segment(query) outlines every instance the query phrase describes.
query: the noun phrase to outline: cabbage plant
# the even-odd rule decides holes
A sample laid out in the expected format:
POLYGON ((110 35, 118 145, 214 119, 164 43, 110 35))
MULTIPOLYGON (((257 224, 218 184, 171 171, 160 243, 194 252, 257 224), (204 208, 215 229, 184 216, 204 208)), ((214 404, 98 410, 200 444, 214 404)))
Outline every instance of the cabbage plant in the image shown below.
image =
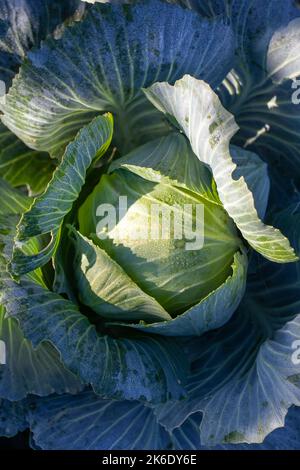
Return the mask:
POLYGON ((299 449, 300 403, 300 306, 299 231, 300 79, 300 10, 293 0, 221 0, 165 1, 157 0, 96 2, 41 0, 0 0, 0 70, 2 87, 0 141, 0 241, 0 435, 10 437, 28 428, 32 432, 31 446, 44 449, 299 449))

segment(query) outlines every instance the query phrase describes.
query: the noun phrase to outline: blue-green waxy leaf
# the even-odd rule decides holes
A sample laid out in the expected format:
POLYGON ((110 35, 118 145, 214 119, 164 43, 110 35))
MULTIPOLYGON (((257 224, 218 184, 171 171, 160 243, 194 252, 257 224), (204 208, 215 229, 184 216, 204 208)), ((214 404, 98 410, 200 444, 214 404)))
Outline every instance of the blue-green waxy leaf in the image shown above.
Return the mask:
MULTIPOLYGON (((84 10, 84 5, 78 0, 66 0, 62 2, 58 0, 0 0, 0 101, 6 100, 4 94, 7 93, 14 77, 30 49, 35 46, 39 46, 40 42, 55 31, 58 33, 57 27, 61 27, 63 22, 72 16, 72 20, 79 19, 84 10)), ((31 195, 39 194, 43 190, 50 179, 54 168, 54 164, 46 153, 32 151, 1 123, 0 128, 0 176, 14 186, 26 186, 30 191, 31 195)))
MULTIPOLYGON (((77 392, 82 388, 80 381, 69 371, 62 364, 58 353, 52 345, 46 341, 42 343, 35 349, 25 337, 17 321, 6 317, 5 310, 1 305, 2 295, 5 289, 6 265, 11 256, 13 247, 13 240, 20 215, 10 213, 0 217, 0 246, 1 250, 0 257, 0 338, 1 343, 0 380, 0 397, 12 400, 19 400, 32 393, 44 396, 50 393, 77 392)), ((41 272, 38 270, 30 275, 31 279, 44 286, 44 280, 41 272)), ((29 247, 29 253, 36 248, 33 240, 29 247)), ((11 211, 20 212, 20 207, 11 206, 11 211)), ((25 202, 27 197, 23 196, 25 202)))
POLYGON ((234 262, 232 266, 232 273, 223 284, 214 291, 209 294, 205 298, 182 314, 173 319, 150 324, 146 325, 143 321, 139 324, 121 324, 125 326, 141 331, 169 336, 198 336, 212 329, 216 329, 224 324, 229 320, 241 301, 244 293, 246 280, 247 258, 245 254, 237 252, 234 257, 234 262))
MULTIPOLYGON (((157 414, 160 421, 169 428, 175 428, 181 425, 187 417, 196 411, 201 411, 203 415, 200 429, 202 445, 209 446, 220 444, 249 443, 261 443, 270 432, 283 425, 288 408, 292 405, 300 406, 300 394, 299 379, 300 375, 299 353, 297 347, 300 336, 300 274, 299 263, 287 265, 276 265, 258 257, 253 259, 249 274, 246 294, 235 314, 225 326, 190 343, 192 364, 192 374, 187 387, 189 391, 189 399, 181 403, 171 403, 157 408, 157 414)), ((299 212, 295 212, 295 207, 289 207, 274 220, 289 236, 298 247, 300 219, 299 212)))
POLYGON ((72 16, 82 8, 80 0, 48 0, 0 0, 0 77, 5 83, 8 88, 14 76, 17 72, 22 61, 26 56, 28 50, 37 45, 50 34, 67 19, 72 16))
POLYGON ((177 450, 299 450, 300 446, 300 407, 291 406, 285 419, 284 427, 277 429, 269 434, 264 440, 262 444, 226 444, 210 447, 205 447, 201 445, 200 436, 200 428, 202 417, 202 413, 194 413, 178 428, 174 430, 172 434, 173 448, 177 450))
POLYGON ((204 16, 210 17, 214 17, 218 15, 225 15, 229 8, 230 2, 233 0, 226 1, 228 0, 165 0, 170 3, 177 4, 190 9, 199 13, 204 16))
MULTIPOLYGON (((154 449, 199 450, 300 449, 300 264, 288 241, 299 253, 300 203, 297 187, 300 183, 300 81, 300 11, 297 0, 108 0, 88 0, 87 17, 71 27, 58 25, 76 9, 80 0, 0 0, 0 81, 0 94, 8 90, 21 62, 25 61, 6 99, 0 99, 4 114, 0 130, 0 177, 0 228, 0 434, 9 437, 31 426, 35 449, 154 449), (162 268, 170 275, 170 257, 166 243, 139 247, 130 244, 125 254, 122 238, 98 242, 95 235, 97 204, 117 201, 118 195, 132 195, 130 210, 121 226, 127 236, 136 216, 142 228, 145 218, 139 218, 154 194, 168 204, 181 195, 203 201, 217 218, 210 242, 215 241, 205 259, 198 254, 180 259, 171 274, 169 298, 157 290, 162 268), (78 212, 80 233, 66 224, 65 216, 84 201, 88 169, 98 157, 97 144, 103 137, 93 120, 87 133, 85 128, 68 149, 60 166, 47 188, 53 166, 45 151, 59 157, 80 128, 105 111, 114 113, 116 125, 112 143, 119 154, 127 156, 115 160, 92 193, 78 212), (196 273, 208 280, 205 260, 219 279, 204 292, 196 273), (151 98, 163 113, 147 100, 140 88, 151 86, 151 98), (57 31, 25 59, 29 48, 37 45, 58 26, 57 31), (249 248, 249 275, 242 237, 260 254, 249 248), (6 269, 15 248, 11 271, 20 281, 16 282, 6 269), (25 194, 27 188, 31 197, 46 192, 33 202, 25 194), (190 78, 171 86, 186 73, 190 78), (81 381, 93 389, 82 392, 81 381), (193 85, 199 79, 204 80, 198 90, 193 85), (41 395, 16 401, 31 393, 41 395), (153 270, 152 258, 161 257, 153 270), (16 237, 16 225, 25 211, 16 237), (135 249, 143 260, 131 256, 135 249), (191 280, 198 290, 190 292, 191 280), (277 207, 285 209, 275 217, 277 207), (52 284, 56 294, 46 289, 52 284), (34 150, 29 150, 17 136, 34 150)), ((112 125, 108 123, 105 150, 111 141, 112 125)))
POLYGON ((87 126, 81 130, 74 141, 67 148, 63 160, 55 172, 51 181, 43 195, 36 199, 29 211, 25 213, 18 228, 18 235, 20 239, 38 235, 58 229, 64 217, 70 210, 74 202, 77 198, 84 183, 87 170, 91 164, 103 155, 109 146, 111 141, 113 125, 112 115, 108 114, 96 118, 87 126))
POLYGON ((35 200, 29 210, 23 215, 18 227, 16 243, 10 270, 16 275, 24 274, 46 263, 54 254, 59 240, 61 225, 64 218, 71 209, 73 204, 77 199, 84 184, 87 171, 91 164, 103 155, 109 146, 112 135, 113 122, 111 114, 107 114, 96 118, 79 132, 74 141, 68 145, 62 161, 55 171, 51 180, 43 194, 35 200), (22 247, 22 243, 26 245, 26 239, 45 234, 51 234, 50 244, 36 255, 25 255, 22 247))
POLYGON ((236 59, 231 71, 218 91, 223 104, 233 114, 240 129, 233 139, 233 143, 253 150, 271 165, 278 167, 282 176, 288 176, 299 182, 300 129, 299 83, 292 80, 300 77, 299 42, 299 23, 300 11, 297 2, 293 0, 223 0, 173 0, 207 17, 215 17, 221 14, 227 16, 235 33, 236 43, 236 59))
POLYGON ((0 340, 5 352, 5 361, 0 362, 0 397, 12 400, 21 400, 29 394, 33 393, 41 396, 45 396, 51 393, 61 393, 65 392, 74 393, 78 392, 81 388, 80 381, 70 372, 63 366, 59 358, 59 354, 51 344, 45 342, 34 349, 31 344, 24 336, 16 320, 11 318, 5 318, 5 310, 0 306, 0 340))
POLYGON ((43 399, 33 400, 34 407, 29 416, 30 425, 35 443, 42 449, 50 449, 74 450, 78 449, 91 450, 146 450, 167 449, 170 445, 169 437, 166 431, 157 422, 151 409, 138 402, 122 401, 111 401, 101 399, 88 390, 74 397, 66 395, 62 396, 53 396, 43 399))
POLYGON ((26 400, 14 402, 7 400, 0 399, 0 436, 8 437, 12 437, 18 433, 24 431, 28 427, 27 416, 27 411, 28 403, 26 400))
POLYGON ((115 320, 138 320, 142 319, 150 321, 170 320, 171 316, 166 312, 156 300, 145 293, 130 278, 126 273, 104 250, 97 246, 74 230, 72 233, 75 247, 75 253, 73 265, 75 282, 80 301, 105 318, 115 320))
MULTIPOLYGON (((300 407, 292 406, 289 410, 284 423, 284 427, 277 429, 271 433, 267 436, 262 444, 246 444, 238 446, 239 449, 244 450, 300 450, 300 407)), ((232 445, 230 446, 226 446, 226 448, 231 450, 237 447, 232 445)))
POLYGON ((298 46, 300 37, 300 18, 298 17, 289 22, 288 24, 278 29, 273 35, 268 47, 266 68, 268 73, 268 78, 271 78, 274 84, 280 84, 288 79, 295 79, 299 76, 300 68, 300 55, 298 46))
POLYGON ((198 450, 202 449, 200 438, 200 424, 202 419, 202 415, 200 412, 196 412, 187 418, 180 426, 173 430, 172 435, 172 446, 174 450, 198 450))
POLYGON ((95 392, 105 398, 111 398, 134 400, 145 400, 155 402, 165 401, 173 397, 179 399, 184 396, 184 390, 182 384, 187 374, 187 363, 185 357, 176 342, 172 340, 153 337, 142 337, 138 339, 117 339, 98 333, 96 327, 81 313, 75 304, 25 278, 17 283, 7 276, 3 276, 1 302, 4 306, 9 317, 17 318, 25 335, 32 343, 35 348, 43 341, 50 341, 59 352, 62 362, 85 382, 92 384, 95 392))
POLYGON ((0 209, 0 216, 5 216, 11 214, 21 214, 29 208, 31 203, 31 199, 15 189, 11 187, 12 186, 0 177, 0 198, 1 202, 0 209))
POLYGON ((209 171, 198 170, 197 166, 202 166, 190 149, 183 136, 171 135, 138 148, 126 158, 121 159, 119 168, 107 175, 103 175, 99 183, 79 210, 79 230, 84 235, 91 238, 113 258, 144 292, 153 297, 174 317, 197 303, 222 284, 230 274, 234 255, 242 244, 232 220, 227 215, 214 192, 209 171), (103 236, 99 224, 98 208, 109 202, 113 207, 122 209, 120 199, 125 194, 127 208, 112 226, 106 227, 103 236), (153 168, 149 170, 145 161, 156 151, 157 155, 153 161, 153 168), (194 178, 190 178, 190 173, 195 169, 194 178), (187 172, 181 174, 182 165, 187 172), (161 218, 157 211, 166 215, 161 218), (189 215, 187 207, 191 209, 189 215))
MULTIPOLYGON (((185 138, 180 134, 175 132, 165 137, 157 140, 155 146, 153 141, 140 148, 134 150, 127 155, 114 161, 109 168, 110 173, 119 168, 127 169, 136 174, 150 181, 156 182, 160 182, 164 180, 180 187, 199 193, 204 197, 213 202, 221 204, 212 176, 211 172, 207 166, 203 164, 199 164, 199 160, 191 149, 189 144, 185 138)), ((255 207, 260 217, 263 218, 265 214, 268 202, 270 187, 267 164, 263 161, 254 153, 243 148, 232 145, 230 151, 233 160, 237 167, 233 175, 237 179, 243 176, 248 188, 252 192, 254 199, 255 207)))
MULTIPOLYGON (((3 271, 6 271, 12 256, 14 244, 14 239, 16 235, 16 228, 23 212, 27 210, 31 206, 32 199, 27 196, 20 191, 12 187, 6 182, 0 178, 0 198, 2 202, 2 206, 0 209, 0 253, 0 277, 3 271)), ((39 250, 39 244, 37 239, 33 238, 26 248, 26 252, 31 255, 39 250)), ((37 282, 44 286, 44 281, 40 270, 37 270, 29 275, 37 282)))
POLYGON ((234 162, 237 166, 233 174, 235 179, 239 179, 240 177, 244 177, 247 186, 253 195, 255 208, 259 217, 264 219, 267 208, 270 190, 270 182, 267 164, 263 161, 254 153, 243 148, 232 145, 230 147, 230 153, 234 162))
POLYGON ((3 122, 26 143, 33 148, 56 154, 71 140, 78 129, 89 121, 94 115, 104 111, 112 111, 116 118, 116 143, 124 149, 166 133, 168 127, 162 118, 140 92, 141 88, 162 80, 173 82, 187 72, 203 79, 216 87, 225 77, 231 66, 234 42, 231 28, 222 19, 210 20, 201 18, 198 14, 157 0, 150 0, 131 5, 94 5, 80 23, 66 29, 59 40, 47 39, 39 50, 32 51, 27 62, 23 65, 5 101, 3 122))
POLYGON ((300 126, 299 83, 292 80, 300 76, 299 31, 300 11, 294 0, 270 0, 262 1, 234 0, 228 11, 231 23, 235 31, 237 40, 236 51, 236 60, 232 70, 220 88, 218 92, 224 106, 233 113, 240 129, 233 141, 236 145, 243 146, 256 152, 272 166, 279 167, 282 177, 286 175, 299 182, 300 126))
POLYGON ((33 252, 28 253, 28 246, 31 242, 31 239, 25 242, 19 242, 15 240, 14 248, 12 258, 8 265, 8 268, 11 274, 17 278, 18 276, 26 274, 38 269, 48 263, 53 256, 54 256, 59 244, 61 231, 59 230, 52 232, 49 243, 45 246, 38 245, 38 249, 32 253, 33 252))
POLYGON ((255 207, 254 198, 243 176, 235 177, 237 166, 230 153, 230 140, 238 129, 233 116, 222 105, 217 96, 207 84, 187 75, 172 86, 167 83, 158 83, 153 85, 145 92, 149 99, 165 114, 173 117, 189 139, 194 152, 202 162, 210 166, 216 183, 219 196, 225 208, 234 221, 244 237, 254 249, 270 260, 281 263, 294 261, 298 259, 288 240, 276 229, 263 223, 259 218, 255 207))

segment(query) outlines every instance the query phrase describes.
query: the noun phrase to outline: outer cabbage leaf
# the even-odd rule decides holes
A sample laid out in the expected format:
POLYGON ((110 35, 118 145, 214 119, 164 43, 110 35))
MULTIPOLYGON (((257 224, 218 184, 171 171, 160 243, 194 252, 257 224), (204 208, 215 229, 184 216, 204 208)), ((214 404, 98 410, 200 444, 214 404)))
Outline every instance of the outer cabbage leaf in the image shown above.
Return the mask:
POLYGON ((128 156, 115 163, 121 167, 115 169, 111 174, 103 176, 99 183, 79 210, 79 229, 83 235, 94 238, 95 243, 105 250, 147 294, 154 297, 173 317, 195 304, 222 284, 230 274, 234 255, 242 244, 232 220, 228 217, 213 190, 213 184, 210 174, 191 151, 184 136, 172 135, 138 148, 128 156), (106 228, 105 237, 100 240, 97 211, 102 204, 108 203, 117 208, 122 195, 127 195, 127 209, 118 219, 116 225, 106 228), (169 219, 154 216, 152 210, 156 207, 170 215, 169 219), (198 240, 190 222, 194 222, 197 216, 198 240), (192 208, 191 215, 182 214, 188 205, 192 208), (151 169, 147 168, 146 160, 150 160, 151 169), (180 228, 179 236, 175 232, 176 226, 180 228), (191 240, 191 246, 186 247, 187 240, 191 240), (178 222, 168 223, 172 218, 178 222), (203 229, 203 240, 199 238, 203 229), (199 212, 199 207, 203 213, 203 218, 199 212), (181 172, 183 166, 186 172, 181 172), (184 231, 182 221, 184 217, 184 231))
POLYGON ((39 50, 32 51, 27 62, 23 65, 5 101, 3 122, 26 143, 33 148, 56 154, 73 138, 78 129, 88 122, 99 111, 112 111, 116 116, 116 144, 125 148, 137 146, 137 140, 143 142, 168 131, 168 126, 140 92, 141 88, 157 81, 166 80, 172 82, 186 73, 201 77, 214 86, 219 84, 230 69, 233 56, 233 39, 231 28, 221 19, 213 20, 201 19, 197 14, 182 8, 155 0, 151 0, 132 5, 95 5, 81 22, 65 30, 60 40, 48 39, 39 50))
POLYGON ((201 445, 199 428, 202 417, 201 413, 196 413, 192 415, 184 422, 182 426, 174 430, 172 437, 174 449, 179 450, 299 450, 300 446, 300 408, 292 406, 289 410, 285 420, 284 427, 277 429, 268 435, 262 444, 235 444, 223 445, 212 447, 204 447, 201 445))
POLYGON ((88 3, 93 3, 91 4, 98 3, 103 3, 120 4, 127 4, 132 3, 132 0, 82 0, 88 3))
MULTIPOLYGON (((189 398, 185 403, 170 403, 157 408, 158 418, 164 425, 172 429, 181 425, 189 415, 196 411, 203 411, 203 417, 200 428, 202 445, 209 446, 225 443, 260 443, 272 430, 283 426, 287 410, 293 404, 300 406, 299 365, 295 359, 295 342, 300 335, 299 263, 291 265, 275 265, 259 257, 253 260, 249 275, 246 294, 237 311, 230 321, 222 328, 206 335, 190 344, 191 357, 194 361, 192 367, 192 374, 188 384, 189 398)), ((299 236, 300 214, 294 210, 298 207, 292 206, 282 212, 276 221, 288 233, 295 244, 299 246, 299 236)))
MULTIPOLYGON (((174 138, 161 138, 154 150, 151 143, 147 144, 144 149, 149 148, 149 152, 133 151, 127 156, 119 159, 111 164, 109 171, 119 168, 125 168, 150 180, 158 182, 165 178, 177 185, 193 191, 198 191, 208 196, 210 200, 217 202, 219 197, 211 191, 213 186, 210 173, 206 166, 198 162, 193 152, 189 153, 189 166, 182 156, 186 153, 187 144, 186 139, 179 135, 174 138), (163 153, 159 150, 163 147, 163 153)), ((237 253, 232 267, 233 271, 224 284, 210 294, 197 305, 171 321, 161 322, 149 325, 142 324, 138 325, 134 324, 126 325, 143 331, 172 336, 200 335, 204 332, 221 326, 228 321, 236 309, 244 292, 244 288, 246 277, 245 271, 247 262, 244 254, 237 253)), ((232 146, 231 153, 235 162, 238 166, 234 174, 243 175, 248 187, 253 193, 256 208, 263 217, 265 212, 268 200, 270 184, 266 164, 259 159, 255 154, 246 150, 232 146)))
POLYGON ((233 219, 245 238, 254 249, 270 260, 282 263, 296 261, 297 257, 288 240, 277 230, 270 226, 263 224, 259 218, 254 203, 253 196, 242 176, 234 174, 237 166, 230 153, 229 144, 232 137, 238 129, 233 116, 221 104, 217 96, 207 84, 187 75, 172 86, 167 83, 158 83, 153 85, 145 92, 148 97, 162 112, 176 120, 178 124, 189 139, 193 150, 200 160, 211 168, 216 183, 219 196, 227 212, 233 219))
POLYGON ((134 283, 126 273, 104 250, 97 246, 74 230, 72 233, 75 247, 75 255, 73 263, 74 276, 79 297, 82 303, 88 306, 95 312, 108 319, 128 320, 145 319, 149 321, 155 321, 171 319, 170 315, 166 312, 156 300, 148 295, 134 283))
POLYGON ((202 418, 202 414, 199 412, 195 412, 184 421, 181 426, 174 429, 172 433, 172 445, 173 449, 180 450, 202 450, 203 448, 201 444, 200 437, 200 425, 202 418))
POLYGON ((132 450, 141 449, 146 450, 167 449, 170 445, 169 435, 157 422, 151 409, 138 402, 102 400, 90 391, 86 391, 74 397, 68 395, 60 396, 53 396, 43 399, 33 400, 34 408, 29 417, 30 424, 35 443, 42 449, 52 449, 73 450, 77 449, 92 450, 132 450))
POLYGON ((234 257, 234 261, 232 265, 232 273, 220 287, 213 291, 197 304, 182 314, 171 320, 162 321, 145 325, 144 321, 139 324, 133 324, 117 323, 117 325, 133 328, 148 333, 159 334, 167 336, 199 336, 208 331, 223 326, 232 316, 239 304, 243 296, 245 288, 246 278, 247 258, 245 254, 237 252, 234 257))
POLYGON ((165 0, 170 3, 177 4, 190 9, 199 13, 204 16, 211 18, 215 17, 219 15, 224 15, 228 14, 229 9, 231 0, 165 0))
MULTIPOLYGON (((0 5, 0 101, 5 100, 5 94, 11 85, 12 80, 26 56, 29 49, 40 44, 41 40, 46 38, 50 34, 67 19, 80 17, 84 10, 84 5, 78 0, 67 0, 63 2, 56 0, 1 0, 0 5)), ((0 124, 0 175, 14 186, 26 185, 31 194, 37 194, 41 192, 49 181, 54 168, 54 162, 50 159, 48 154, 34 152, 26 146, 2 124, 0 124)))
POLYGON ((69 227, 66 223, 62 231, 58 248, 52 261, 54 269, 54 276, 52 286, 52 290, 57 293, 71 300, 75 303, 78 303, 78 294, 74 287, 74 277, 73 264, 69 262, 74 256, 74 250, 72 244, 72 240, 69 234, 69 227))
POLYGON ((6 318, 4 310, 0 305, 0 340, 5 343, 6 359, 6 364, 0 364, 0 396, 10 400, 19 400, 25 397, 29 394, 34 393, 41 396, 45 396, 51 393, 61 393, 65 392, 74 393, 78 392, 81 388, 79 380, 70 372, 64 367, 60 361, 58 353, 51 344, 45 342, 36 349, 34 349, 29 341, 24 337, 16 319, 6 318))
POLYGON ((25 274, 47 263, 56 251, 59 240, 61 226, 64 218, 72 208, 73 204, 77 199, 84 184, 88 168, 100 158, 106 151, 111 141, 113 121, 110 114, 96 118, 88 125, 79 132, 75 140, 70 143, 60 164, 55 171, 51 180, 43 194, 35 200, 29 210, 22 217, 18 227, 16 243, 10 268, 15 275, 25 274), (22 244, 26 245, 29 238, 51 233, 51 242, 37 254, 29 255, 25 253, 22 244))
POLYGON ((267 164, 260 159, 256 154, 240 147, 232 145, 230 147, 230 153, 233 161, 237 167, 233 174, 235 179, 239 179, 240 177, 244 177, 247 186, 253 195, 255 208, 260 219, 264 219, 266 213, 269 199, 270 189, 270 181, 267 164))
POLYGON ((293 0, 241 1, 236 0, 228 7, 228 14, 237 37, 236 56, 236 62, 232 70, 220 88, 219 95, 225 107, 233 113, 240 130, 234 138, 233 143, 255 151, 272 166, 279 167, 282 177, 289 176, 299 183, 300 125, 299 84, 292 81, 300 75, 300 57, 299 53, 300 21, 300 11, 296 4, 293 0))
POLYGON ((283 178, 282 173, 279 168, 269 168, 271 187, 270 185, 269 212, 271 209, 273 213, 280 212, 290 205, 298 203, 299 199, 299 191, 294 181, 289 178, 283 178))
MULTIPOLYGON (((138 339, 115 339, 99 333, 94 325, 81 313, 75 304, 49 291, 34 279, 22 276, 18 283, 11 279, 8 273, 4 272, 2 282, 2 302, 9 317, 17 318, 25 335, 33 344, 35 348, 45 341, 49 341, 59 352, 63 363, 74 373, 88 383, 92 383, 96 391, 105 397, 112 396, 117 398, 140 399, 152 401, 164 401, 173 396, 179 398, 185 394, 181 384, 187 374, 187 365, 175 341, 161 340, 149 337, 138 339)), ((80 132, 78 139, 68 147, 66 154, 55 174, 44 195, 37 199, 29 212, 24 215, 20 224, 20 233, 32 242, 37 236, 53 230, 54 237, 57 229, 77 198, 84 182, 87 169, 106 149, 112 133, 112 122, 110 116, 100 116, 80 132), (64 194, 64 199, 57 199, 57 193, 64 194)), ((34 268, 39 264, 40 258, 27 252, 23 256, 30 256, 34 261, 34 268)), ((101 322, 97 325, 101 329, 101 322)))
POLYGON ((126 169, 146 180, 155 183, 164 183, 179 187, 200 195, 207 200, 215 204, 222 205, 219 199, 211 173, 207 166, 199 162, 199 160, 193 152, 186 138, 181 134, 177 132, 172 132, 166 136, 147 143, 133 150, 123 157, 117 159, 112 162, 108 169, 108 173, 112 173, 116 170, 121 169, 126 169))
POLYGON ((273 166, 279 167, 282 176, 287 175, 299 183, 299 147, 300 143, 299 124, 300 115, 299 108, 299 83, 293 80, 300 77, 300 57, 298 52, 300 11, 297 3, 293 0, 227 0, 175 0, 170 3, 179 4, 210 18, 225 15, 231 23, 236 39, 236 59, 231 71, 218 91, 220 97, 225 107, 233 113, 240 129, 233 141, 236 145, 253 150, 273 166))
POLYGON ((25 211, 30 207, 31 199, 25 196, 25 195, 11 187, 12 186, 1 178, 0 177, 0 193, 1 201, 0 212, 0 216, 5 216, 11 214, 20 214, 25 211))
POLYGON ((170 3, 177 4, 197 12, 206 17, 213 18, 222 15, 228 18, 232 24, 236 37, 236 46, 245 58, 247 54, 255 53, 259 47, 261 52, 266 53, 266 45, 265 41, 270 39, 274 32, 294 18, 300 16, 297 0, 267 0, 263 3, 259 0, 165 0, 170 3))
MULTIPOLYGON (((44 396, 54 392, 59 393, 67 392, 75 393, 81 390, 81 385, 79 380, 69 371, 62 364, 58 353, 50 343, 44 342, 34 349, 30 341, 26 339, 17 321, 11 318, 7 318, 5 314, 5 310, 0 304, 0 339, 4 344, 5 361, 0 366, 0 397, 12 400, 19 400, 32 393, 44 396)), ((3 295, 6 264, 10 258, 13 246, 13 238, 19 216, 10 214, 0 218, 1 229, 0 234, 0 244, 1 248, 0 261, 0 267, 1 271, 0 280, 0 302, 3 295)), ((38 271, 31 274, 32 279, 44 285, 44 280, 41 272, 38 271)), ((31 248, 36 247, 33 243, 31 248)))

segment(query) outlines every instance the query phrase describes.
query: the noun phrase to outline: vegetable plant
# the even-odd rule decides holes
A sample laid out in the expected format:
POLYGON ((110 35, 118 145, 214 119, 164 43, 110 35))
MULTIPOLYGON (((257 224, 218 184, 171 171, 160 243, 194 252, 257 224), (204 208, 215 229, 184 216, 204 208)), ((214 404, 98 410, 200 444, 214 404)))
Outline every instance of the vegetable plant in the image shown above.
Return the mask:
POLYGON ((299 189, 300 177, 300 80, 300 8, 294 0, 161 0, 113 1, 0 0, 0 87, 1 93, 0 158, 0 434, 9 437, 30 428, 32 447, 46 449, 299 449, 300 425, 300 237, 299 189))

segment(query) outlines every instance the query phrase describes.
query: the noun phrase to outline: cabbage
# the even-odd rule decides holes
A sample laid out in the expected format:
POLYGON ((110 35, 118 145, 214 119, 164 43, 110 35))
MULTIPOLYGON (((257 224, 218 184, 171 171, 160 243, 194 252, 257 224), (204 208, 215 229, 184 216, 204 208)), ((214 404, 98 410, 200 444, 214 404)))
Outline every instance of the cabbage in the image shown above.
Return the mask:
POLYGON ((292 0, 222 0, 106 2, 98 1, 0 0, 0 70, 1 76, 0 181, 0 435, 11 437, 29 427, 34 449, 153 449, 157 450, 250 449, 299 449, 300 364, 299 159, 300 144, 298 99, 300 11, 292 0))

